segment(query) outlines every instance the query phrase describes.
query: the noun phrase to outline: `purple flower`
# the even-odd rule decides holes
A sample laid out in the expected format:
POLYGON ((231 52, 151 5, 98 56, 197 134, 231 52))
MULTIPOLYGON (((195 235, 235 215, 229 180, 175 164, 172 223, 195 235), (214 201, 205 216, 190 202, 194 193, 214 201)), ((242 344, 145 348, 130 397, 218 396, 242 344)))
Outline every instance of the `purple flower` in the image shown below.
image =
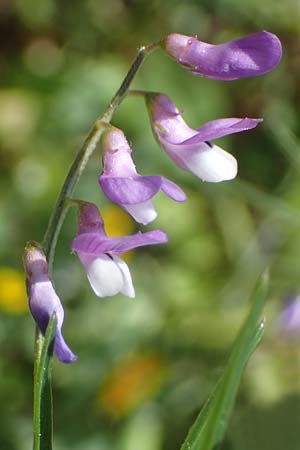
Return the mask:
POLYGON ((159 230, 155 230, 143 233, 139 232, 133 235, 118 237, 108 237, 105 232, 104 224, 97 207, 93 204, 89 203, 82 203, 79 212, 79 228, 78 233, 71 245, 71 249, 76 252, 87 273, 87 276, 92 288, 97 296, 102 297, 113 296, 120 293, 132 298, 135 296, 135 293, 129 269, 127 265, 118 255, 140 246, 159 244, 167 242, 168 239, 166 234, 159 230))
POLYGON ((182 202, 186 200, 184 192, 174 183, 162 176, 142 176, 138 174, 131 156, 132 151, 123 132, 115 128, 111 127, 104 133, 103 140, 104 149, 103 172, 99 179, 100 186, 107 197, 113 202, 119 205, 130 214, 136 221, 145 225, 152 221, 156 218, 157 213, 151 200, 161 189, 168 197, 178 202, 182 202))
POLYGON ((167 96, 160 94, 147 94, 146 99, 151 118, 152 129, 161 146, 177 165, 185 170, 189 171, 204 181, 215 182, 219 182, 235 178, 237 171, 237 162, 234 157, 219 147, 209 141, 223 136, 255 128, 263 119, 249 119, 231 118, 215 120, 207 123, 197 130, 192 129, 185 123, 180 112, 167 96))
POLYGON ((277 66, 281 58, 282 53, 282 49, 280 41, 276 35, 263 31, 245 37, 222 44, 214 45, 200 41, 195 37, 188 36, 174 33, 167 36, 164 42, 164 47, 167 53, 183 66, 193 73, 209 78, 228 81, 246 77, 259 76, 264 74, 270 71, 277 66))
POLYGON ((62 335, 62 328, 64 317, 64 311, 60 300, 55 291, 51 280, 48 273, 48 266, 45 255, 36 243, 30 242, 25 249, 24 259, 26 274, 26 279, 30 309, 33 317, 42 333, 45 334, 47 326, 52 315, 55 313, 57 318, 57 327, 54 348, 54 352, 60 361, 66 363, 73 363, 77 358, 72 352, 66 343, 62 335))
POLYGON ((277 323, 279 329, 290 336, 299 336, 300 332, 300 295, 289 295, 286 301, 287 304, 283 310, 280 314, 277 323))

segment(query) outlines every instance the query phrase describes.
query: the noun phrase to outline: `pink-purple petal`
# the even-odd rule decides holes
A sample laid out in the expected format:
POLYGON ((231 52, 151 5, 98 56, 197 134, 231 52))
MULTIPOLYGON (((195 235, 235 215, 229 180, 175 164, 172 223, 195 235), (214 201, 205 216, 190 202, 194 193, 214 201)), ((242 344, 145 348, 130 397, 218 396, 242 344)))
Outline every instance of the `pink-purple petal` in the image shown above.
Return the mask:
POLYGON ((108 240, 109 239, 106 235, 102 235, 98 233, 83 233, 77 235, 72 242, 71 246, 71 250, 79 253, 83 253, 92 255, 96 255, 109 252, 111 246, 108 240))
POLYGON ((266 31, 262 31, 242 38, 217 45, 210 44, 200 41, 194 37, 177 34, 171 34, 166 38, 165 47, 167 53, 183 66, 192 72, 209 78, 228 81, 246 77, 259 76, 269 72, 277 66, 282 56, 282 49, 280 41, 277 36, 266 31))
POLYGON ((131 236, 113 237, 104 237, 94 233, 86 233, 78 235, 73 241, 71 245, 71 249, 79 254, 82 253, 95 256, 98 256, 105 253, 115 255, 121 254, 135 248, 142 246, 152 245, 164 243, 168 241, 167 235, 162 230, 153 230, 145 233, 139 232, 131 236))
POLYGON ((79 233, 87 233, 85 232, 93 233, 97 233, 106 236, 104 228, 104 223, 102 218, 99 213, 97 206, 91 203, 87 202, 81 202, 79 209, 79 233))
POLYGON ((76 361, 78 356, 74 354, 70 349, 63 337, 60 328, 58 328, 56 334, 55 340, 54 351, 56 355, 59 360, 60 361, 64 363, 71 363, 76 361))
POLYGON ((113 202, 122 205, 122 204, 126 205, 142 203, 152 198, 161 188, 162 181, 160 176, 140 176, 129 178, 124 178, 100 176, 99 181, 101 187, 106 196, 113 202))
POLYGON ((174 200, 178 202, 184 202, 186 199, 186 195, 182 189, 177 185, 173 182, 164 177, 162 177, 162 186, 161 188, 164 193, 169 197, 174 200))
POLYGON ((114 246, 111 251, 112 254, 120 254, 141 246, 155 245, 165 243, 169 240, 167 234, 160 230, 154 230, 143 233, 139 232, 131 236, 126 236, 118 238, 110 238, 115 240, 114 246))
POLYGON ((257 125, 263 121, 263 119, 237 118, 226 118, 224 119, 220 119, 208 122, 198 129, 196 134, 190 138, 182 142, 182 144, 187 145, 191 145, 196 144, 200 142, 208 141, 223 137, 228 135, 245 131, 255 128, 257 125))

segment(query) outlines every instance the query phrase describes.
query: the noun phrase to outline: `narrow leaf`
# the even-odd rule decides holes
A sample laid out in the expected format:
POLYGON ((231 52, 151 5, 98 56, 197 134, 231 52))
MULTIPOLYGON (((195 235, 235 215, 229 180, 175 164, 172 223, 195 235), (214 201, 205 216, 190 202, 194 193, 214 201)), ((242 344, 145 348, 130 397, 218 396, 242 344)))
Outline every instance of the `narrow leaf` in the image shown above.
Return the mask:
POLYGON ((55 313, 54 313, 49 321, 45 335, 37 367, 35 372, 34 389, 34 439, 33 450, 52 450, 52 403, 51 380, 51 362, 53 354, 57 321, 55 313))
POLYGON ((211 450, 220 443, 225 432, 244 369, 251 355, 260 341, 264 330, 264 321, 260 320, 267 294, 267 276, 262 276, 253 295, 251 302, 252 305, 249 313, 235 341, 225 370, 198 416, 180 450, 211 450))

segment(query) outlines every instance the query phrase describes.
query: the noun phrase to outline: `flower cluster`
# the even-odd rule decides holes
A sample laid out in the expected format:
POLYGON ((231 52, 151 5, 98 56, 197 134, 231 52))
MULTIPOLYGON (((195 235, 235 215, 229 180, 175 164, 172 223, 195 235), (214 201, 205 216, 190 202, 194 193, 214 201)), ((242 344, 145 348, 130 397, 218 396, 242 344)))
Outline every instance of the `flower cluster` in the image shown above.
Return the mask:
MULTIPOLYGON (((263 119, 237 118, 227 118, 211 121, 196 129, 190 128, 184 120, 180 111, 165 94, 139 91, 144 97, 149 113, 153 133, 161 147, 180 168, 190 172, 204 181, 215 183, 235 178, 237 171, 237 161, 232 155, 210 141, 231 134, 254 129, 263 119)), ((271 33, 265 31, 219 45, 214 45, 199 41, 197 38, 178 34, 170 34, 160 44, 167 54, 182 66, 194 74, 217 80, 227 81, 242 78, 262 75, 272 70, 279 63, 281 56, 281 45, 279 39, 271 33)), ((129 268, 119 255, 133 248, 167 242, 167 235, 161 230, 141 232, 128 236, 108 237, 98 208, 93 204, 77 200, 79 211, 79 223, 78 232, 71 245, 71 250, 76 253, 85 269, 87 277, 94 292, 98 297, 108 297, 121 293, 129 297, 134 297, 135 293, 129 268)), ((132 156, 132 150, 123 131, 105 122, 102 138, 103 158, 103 166, 99 181, 100 187, 107 198, 118 205, 131 215, 138 223, 146 225, 156 219, 157 213, 153 203, 154 196, 160 191, 176 202, 184 202, 187 196, 174 182, 161 175, 141 175, 137 172, 132 156)), ((39 246, 34 243, 26 248, 25 257, 29 303, 32 314, 40 329, 44 334, 51 315, 55 312, 58 320, 55 345, 55 353, 61 362, 72 362, 77 358, 70 350, 62 337, 63 309, 49 276, 46 258, 39 246)))

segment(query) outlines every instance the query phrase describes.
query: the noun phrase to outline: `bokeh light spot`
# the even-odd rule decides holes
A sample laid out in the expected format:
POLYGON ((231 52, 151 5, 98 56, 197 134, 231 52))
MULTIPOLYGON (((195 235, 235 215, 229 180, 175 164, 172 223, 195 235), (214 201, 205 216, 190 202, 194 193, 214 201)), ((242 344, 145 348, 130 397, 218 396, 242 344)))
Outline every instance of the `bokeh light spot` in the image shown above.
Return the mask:
POLYGON ((12 268, 6 267, 0 267, 0 310, 7 313, 15 314, 24 313, 28 311, 28 306, 25 285, 24 274, 12 268))
POLYGON ((23 54, 24 61, 26 65, 33 74, 44 77, 52 75, 56 73, 60 68, 63 61, 63 53, 61 49, 56 45, 56 43, 46 38, 39 38, 31 42, 26 48, 23 54))
POLYGON ((159 389, 165 377, 166 369, 166 365, 160 355, 150 353, 142 355, 130 355, 118 362, 112 370, 103 386, 101 386, 97 400, 97 404, 102 408, 112 417, 117 418, 125 416, 146 400, 152 397, 159 389))
POLYGON ((49 181, 49 174, 46 167, 40 162, 31 158, 25 158, 20 162, 16 168, 15 173, 15 182, 20 194, 27 198, 38 198, 42 196, 46 191, 48 187, 49 181))

